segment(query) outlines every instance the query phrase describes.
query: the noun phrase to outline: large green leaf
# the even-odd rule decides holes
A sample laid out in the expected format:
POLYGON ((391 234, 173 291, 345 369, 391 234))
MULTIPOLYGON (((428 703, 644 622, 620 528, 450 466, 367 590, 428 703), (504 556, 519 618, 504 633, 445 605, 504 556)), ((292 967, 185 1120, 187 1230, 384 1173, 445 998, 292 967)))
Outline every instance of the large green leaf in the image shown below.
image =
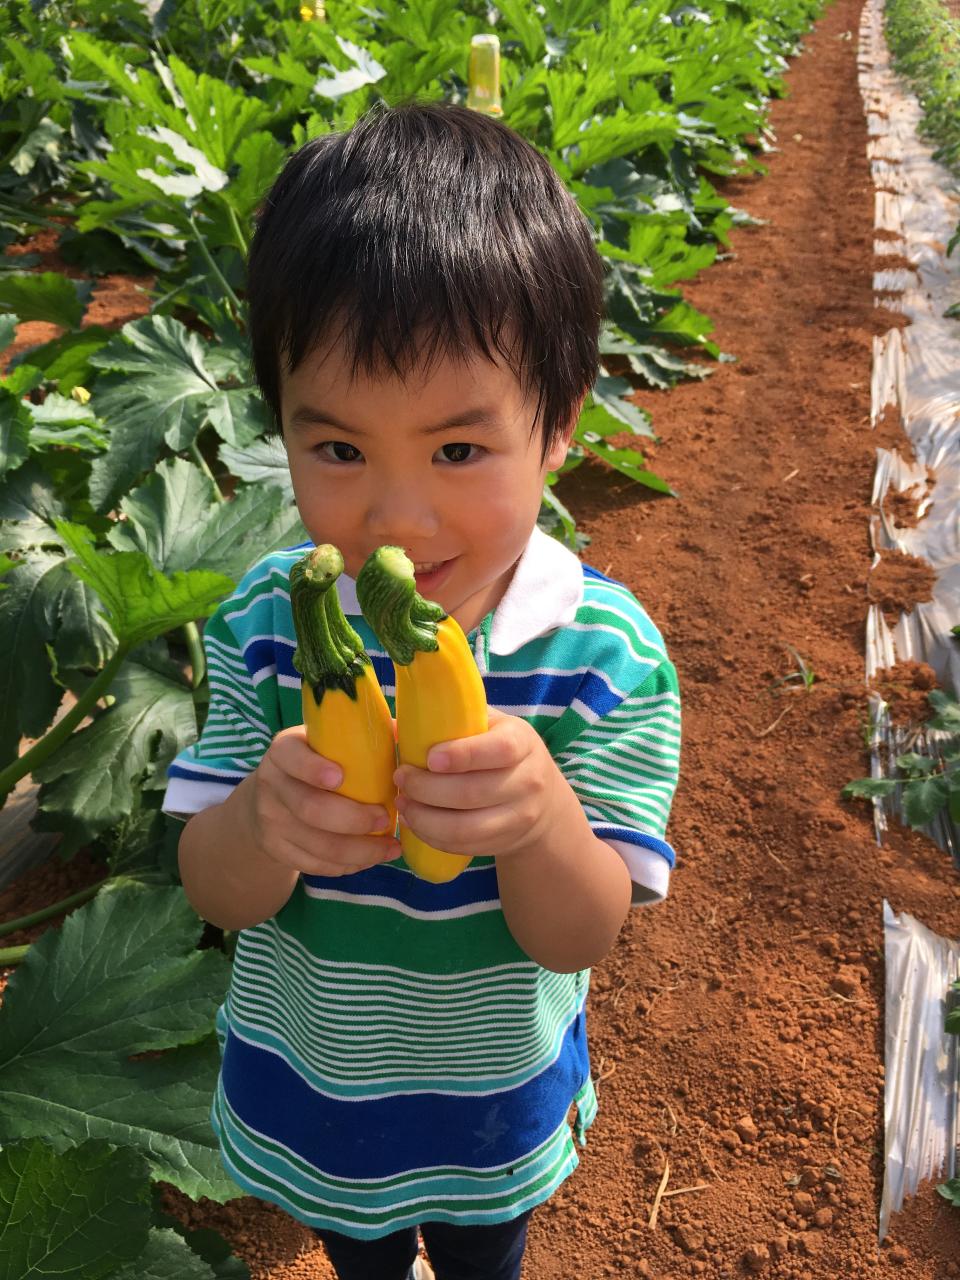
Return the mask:
POLYGON ((15 337, 18 324, 20 323, 20 317, 14 314, 5 313, 7 314, 0 314, 0 351, 5 350, 13 341, 15 337))
POLYGON ((33 771, 34 779, 42 784, 37 798, 41 816, 34 822, 37 829, 64 832, 63 854, 69 854, 122 820, 135 806, 139 790, 165 788, 167 766, 176 754, 197 739, 197 722, 193 696, 180 671, 167 656, 164 643, 157 641, 134 652, 121 667, 109 690, 116 700, 33 771))
POLYGON ((263 412, 249 387, 218 387, 215 371, 207 366, 207 352, 201 337, 173 318, 155 315, 126 324, 117 338, 90 357, 91 364, 116 373, 99 381, 92 401, 98 416, 109 426, 110 450, 94 462, 90 484, 91 500, 98 511, 104 511, 146 471, 153 467, 164 443, 176 452, 188 447, 208 421, 226 442, 240 446, 253 442, 264 426, 263 412))
POLYGON ((105 1280, 140 1256, 147 1244, 151 1218, 149 1167, 141 1153, 92 1138, 59 1154, 48 1142, 38 1138, 6 1144, 0 1154, 0 1280, 48 1280, 52 1277, 74 1277, 78 1280, 105 1280))
POLYGON ((93 371, 89 357, 106 345, 115 332, 98 325, 91 325, 79 330, 72 331, 41 345, 29 349, 13 357, 12 367, 27 361, 32 365, 43 370, 46 379, 56 382, 60 392, 66 396, 78 385, 86 385, 93 371))
POLYGON ((34 458, 7 474, 0 485, 0 549, 7 551, 42 545, 63 545, 53 526, 55 519, 65 514, 64 508, 49 477, 34 458))
POLYGON ((33 945, 8 983, 0 1016, 0 1144, 43 1135, 60 1151, 90 1136, 139 1150, 150 1164, 153 1176, 173 1183, 191 1197, 203 1195, 222 1202, 240 1193, 222 1169, 208 1117, 219 1057, 212 1031, 214 1011, 226 994, 228 961, 214 949, 197 950, 201 924, 180 888, 118 881, 102 889, 93 901, 69 915, 59 930, 50 929, 33 945), (160 1056, 136 1061, 130 1055, 165 1050, 160 1056))
MULTIPOLYGON (((168 1228, 154 1228, 150 1233, 145 1250, 134 1262, 124 1266, 113 1276, 111 1280, 217 1280, 218 1273, 204 1262, 175 1230, 168 1228)), ((249 1270, 244 1268, 231 1274, 249 1276, 249 1270)))
POLYGON ((0 387, 0 476, 17 468, 28 457, 32 418, 28 405, 19 395, 12 392, 5 387, 0 387))
POLYGON ((46 646, 53 639, 49 619, 64 585, 62 557, 40 553, 32 555, 4 576, 5 589, 0 594, 0 650, 7 656, 0 668, 0 761, 4 766, 16 758, 21 736, 40 737, 48 727, 62 699, 63 691, 54 681, 46 646))
POLYGON ((44 321, 70 328, 79 327, 92 292, 92 285, 88 282, 75 281, 55 272, 44 272, 37 274, 5 274, 0 277, 0 310, 14 312, 21 322, 32 321, 44 321))
POLYGON ((96 590, 105 607, 105 615, 122 645, 132 647, 174 628, 210 615, 235 584, 229 577, 206 570, 179 571, 168 577, 156 570, 146 555, 140 551, 104 552, 95 550, 90 533, 85 527, 57 519, 56 529, 77 558, 68 562, 70 570, 96 590))
POLYGON ((248 483, 275 486, 283 492, 288 502, 293 502, 294 496, 287 457, 283 444, 276 436, 270 436, 255 441, 244 449, 222 446, 219 451, 219 457, 234 475, 248 483))
POLYGON ((256 559, 274 550, 303 541, 308 537, 297 513, 277 487, 243 486, 229 502, 216 502, 212 482, 199 468, 183 459, 168 459, 136 490, 121 502, 121 510, 127 519, 114 525, 108 539, 119 550, 143 550, 155 565, 167 573, 189 568, 217 570, 238 581, 256 559))

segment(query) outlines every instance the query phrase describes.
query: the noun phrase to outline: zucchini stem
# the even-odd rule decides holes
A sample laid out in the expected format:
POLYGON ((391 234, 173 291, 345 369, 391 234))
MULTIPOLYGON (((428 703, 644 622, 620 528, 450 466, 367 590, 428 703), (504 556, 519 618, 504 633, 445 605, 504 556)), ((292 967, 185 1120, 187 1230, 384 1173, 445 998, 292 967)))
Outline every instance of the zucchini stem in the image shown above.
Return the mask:
POLYGON ((438 625, 448 616, 439 604, 425 600, 416 590, 414 564, 400 547, 382 546, 369 557, 358 574, 356 585, 361 612, 395 664, 405 666, 411 663, 417 652, 434 652, 439 648, 438 625))
POLYGON ((334 584, 343 570, 343 557, 333 544, 321 544, 296 563, 290 571, 291 604, 298 643, 292 661, 295 668, 310 686, 318 706, 326 689, 338 688, 356 700, 356 682, 370 663, 365 653, 362 639, 350 625, 342 611, 334 584))

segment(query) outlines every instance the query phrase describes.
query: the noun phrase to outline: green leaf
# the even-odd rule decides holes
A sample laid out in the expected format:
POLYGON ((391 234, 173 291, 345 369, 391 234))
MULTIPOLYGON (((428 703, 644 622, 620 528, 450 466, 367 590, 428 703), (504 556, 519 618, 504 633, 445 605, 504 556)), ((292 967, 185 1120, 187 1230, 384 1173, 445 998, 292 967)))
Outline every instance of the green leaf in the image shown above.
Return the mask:
POLYGON ((16 469, 25 461, 29 454, 30 436, 32 417, 27 403, 18 395, 13 393, 4 387, 0 387, 0 475, 16 469))
POLYGON ((611 416, 622 424, 621 429, 630 430, 633 434, 656 439, 656 435, 651 426, 650 414, 625 398, 633 393, 633 389, 626 379, 603 375, 597 378, 591 393, 594 402, 604 408, 611 416))
POLYGON ((46 379, 57 383, 58 389, 63 395, 67 395, 77 386, 86 386, 95 373, 89 358, 106 345, 116 331, 93 325, 63 335, 46 343, 32 348, 14 358, 13 367, 25 360, 43 371, 46 379))
POLYGON ((166 787, 166 770, 175 755, 197 739, 197 722, 193 696, 177 666, 167 657, 165 644, 158 641, 137 650, 124 662, 110 689, 115 701, 32 771, 34 779, 42 784, 37 801, 43 818, 35 820, 36 829, 64 831, 64 856, 121 821, 135 806, 139 791, 166 787))
POLYGON ((196 466, 182 459, 168 459, 136 490, 121 502, 121 509, 128 519, 115 525, 108 536, 111 543, 120 550, 143 550, 157 567, 168 573, 190 567, 227 573, 236 583, 260 556, 308 539, 296 509, 286 502, 279 488, 242 487, 228 502, 216 503, 212 483, 196 466))
POLYGON ((269 485, 280 489, 289 503, 295 501, 286 452, 282 442, 275 435, 255 441, 242 449, 223 445, 219 451, 219 458, 236 477, 250 484, 269 485))
POLYGON ((907 752, 896 757, 896 763, 897 767, 912 774, 928 774, 937 767, 936 759, 913 752, 907 752))
POLYGON ((62 545, 62 541, 53 528, 55 518, 64 516, 65 510, 50 479, 36 460, 32 459, 8 475, 0 483, 0 550, 17 550, 40 545, 62 545))
MULTIPOLYGON (((188 1229, 178 1220, 164 1210, 155 1187, 154 1194, 154 1227, 169 1229, 177 1234, 195 1255, 211 1268, 210 1273, 219 1280, 250 1280, 249 1268, 242 1260, 232 1253, 231 1244, 218 1232, 209 1228, 188 1229)), ((169 1280, 179 1280, 178 1274, 174 1273, 169 1280)), ((140 1277, 131 1276, 128 1280, 140 1280, 140 1277)), ((165 1273, 160 1274, 166 1280, 165 1273)))
POLYGON ((0 593, 0 650, 7 655, 0 669, 0 762, 5 765, 16 758, 21 735, 39 738, 49 726, 61 702, 63 691, 53 680, 47 647, 52 638, 49 619, 64 585, 62 558, 36 553, 4 576, 5 590, 0 593))
POLYGON ((0 351, 5 350, 14 340, 17 328, 20 321, 20 317, 13 314, 0 314, 0 351))
POLYGON ((381 80, 387 73, 385 68, 373 58, 367 50, 338 35, 336 35, 337 43, 342 51, 353 65, 346 70, 337 72, 331 77, 319 77, 313 86, 313 92, 325 98, 337 99, 357 89, 381 80))
POLYGON ((960 1177, 955 1177, 942 1184, 938 1185, 936 1189, 941 1196, 956 1207, 960 1207, 960 1177))
POLYGON ((36 1138, 7 1144, 0 1153, 0 1280, 47 1280, 51 1277, 75 1277, 79 1280, 104 1280, 138 1258, 147 1244, 151 1217, 149 1166, 140 1153, 93 1137, 59 1154, 48 1142, 36 1138))
POLYGON ((204 570, 177 572, 168 577, 156 570, 143 552, 99 552, 95 550, 90 533, 85 527, 57 519, 56 529, 78 560, 68 562, 68 567, 95 590, 105 606, 105 615, 122 646, 133 647, 170 629, 209 615, 236 584, 224 575, 204 570))
MULTIPOLYGON (((145 1250, 135 1263, 122 1267, 111 1280, 217 1280, 217 1273, 198 1256, 175 1230, 168 1228, 154 1228, 150 1232, 145 1250)), ((247 1276, 249 1271, 244 1267, 247 1276)))
POLYGON ((841 795, 846 798, 859 798, 870 799, 888 796, 894 792, 899 784, 897 780, 886 778, 862 778, 850 782, 842 788, 841 795))
POLYGON ((204 1195, 221 1202, 240 1193, 223 1171, 208 1116, 220 1059, 212 1031, 215 1008, 224 999, 229 975, 228 961, 215 949, 196 949, 202 925, 180 888, 119 881, 102 888, 94 900, 69 915, 59 929, 49 929, 34 943, 8 983, 0 1016, 0 1143, 44 1135, 61 1151, 88 1136, 141 1151, 154 1174, 195 1198, 204 1195), (159 1057, 132 1062, 130 1055, 167 1050, 159 1057))
POLYGON ((946 1033, 960 1035, 960 1007, 950 1010, 945 1016, 944 1029, 946 1033))
POLYGON ((45 116, 31 132, 21 140, 19 148, 7 162, 13 171, 22 176, 28 175, 33 169, 38 159, 44 155, 59 166, 61 159, 61 143, 66 131, 53 120, 45 116))
POLYGON ((960 735, 960 701, 943 690, 935 689, 928 692, 928 700, 937 713, 927 723, 932 728, 945 730, 954 734, 960 735))
POLYGON ((902 808, 905 819, 913 828, 920 828, 928 824, 947 802, 948 788, 946 780, 941 773, 930 777, 908 781, 903 784, 902 808))
POLYGON ((37 274, 5 274, 0 277, 0 309, 15 313, 21 322, 44 321, 70 328, 79 327, 91 296, 92 286, 89 282, 75 281, 55 272, 45 272, 37 274))
POLYGON ((263 411, 254 403, 250 388, 219 389, 214 371, 207 366, 203 340, 176 319, 155 315, 125 325, 120 336, 90 358, 95 366, 122 374, 99 382, 92 402, 98 416, 110 426, 110 450, 94 462, 90 485, 91 500, 98 511, 104 511, 146 471, 153 467, 164 442, 175 452, 189 447, 204 424, 211 423, 225 441, 242 446, 253 442, 264 424, 263 411))

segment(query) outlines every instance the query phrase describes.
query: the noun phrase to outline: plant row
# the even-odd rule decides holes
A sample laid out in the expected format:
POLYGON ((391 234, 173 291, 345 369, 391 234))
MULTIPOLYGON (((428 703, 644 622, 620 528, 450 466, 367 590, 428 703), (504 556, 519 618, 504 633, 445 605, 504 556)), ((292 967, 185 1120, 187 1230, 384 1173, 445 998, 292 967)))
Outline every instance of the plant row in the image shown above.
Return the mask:
MULTIPOLYGON (((885 12, 886 35, 897 71, 908 80, 916 93, 924 112, 923 132, 937 147, 933 156, 960 176, 960 23, 942 0, 887 0, 885 12)), ((960 243, 960 224, 946 251, 950 254, 960 243)), ((948 315, 960 319, 960 301, 948 308, 948 315)))

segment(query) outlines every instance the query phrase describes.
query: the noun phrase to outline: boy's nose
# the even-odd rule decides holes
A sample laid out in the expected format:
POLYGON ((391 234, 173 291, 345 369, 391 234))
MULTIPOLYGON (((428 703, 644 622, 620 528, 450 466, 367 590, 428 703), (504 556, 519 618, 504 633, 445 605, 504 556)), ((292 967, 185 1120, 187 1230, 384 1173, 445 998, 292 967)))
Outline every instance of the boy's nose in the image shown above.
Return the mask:
POLYGON ((420 546, 440 530, 440 520, 436 508, 427 495, 399 486, 388 491, 384 490, 375 495, 368 508, 366 521, 369 531, 379 545, 420 546))

